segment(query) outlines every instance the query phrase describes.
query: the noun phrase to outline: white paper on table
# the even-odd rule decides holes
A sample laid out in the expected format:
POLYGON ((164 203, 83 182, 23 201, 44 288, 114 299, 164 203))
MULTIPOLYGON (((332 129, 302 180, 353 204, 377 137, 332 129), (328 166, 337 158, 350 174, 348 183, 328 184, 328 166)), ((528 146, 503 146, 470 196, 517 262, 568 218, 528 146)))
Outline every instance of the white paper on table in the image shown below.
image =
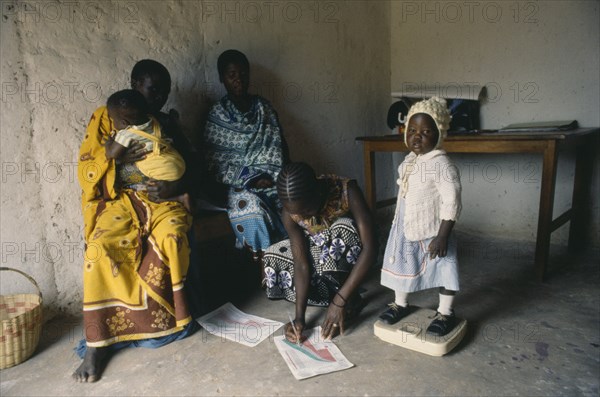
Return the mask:
POLYGON ((319 375, 342 370, 355 366, 345 358, 337 346, 330 340, 324 340, 321 335, 321 327, 319 326, 308 331, 308 337, 300 346, 287 340, 284 336, 278 336, 274 338, 274 343, 290 369, 295 378, 299 380, 319 375))
POLYGON ((228 302, 217 309, 195 320, 207 331, 214 335, 251 347, 256 346, 283 325, 284 323, 244 313, 228 302))

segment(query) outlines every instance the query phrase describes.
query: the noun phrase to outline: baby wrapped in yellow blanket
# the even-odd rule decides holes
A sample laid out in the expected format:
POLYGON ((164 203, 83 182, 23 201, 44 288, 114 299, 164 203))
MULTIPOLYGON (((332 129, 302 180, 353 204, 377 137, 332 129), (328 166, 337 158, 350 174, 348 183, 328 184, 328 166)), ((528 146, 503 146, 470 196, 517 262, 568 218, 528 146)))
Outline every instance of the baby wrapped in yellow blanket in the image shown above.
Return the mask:
POLYGON ((145 150, 150 151, 143 160, 137 161, 136 165, 141 172, 148 177, 156 180, 175 181, 181 178, 185 172, 185 162, 182 156, 173 148, 170 140, 163 138, 159 122, 147 113, 145 100, 139 92, 132 90, 122 90, 110 96, 107 102, 108 112, 114 126, 118 129, 113 140, 106 143, 106 155, 108 159, 118 159, 125 154, 126 150, 134 142, 138 142, 144 145, 145 150))

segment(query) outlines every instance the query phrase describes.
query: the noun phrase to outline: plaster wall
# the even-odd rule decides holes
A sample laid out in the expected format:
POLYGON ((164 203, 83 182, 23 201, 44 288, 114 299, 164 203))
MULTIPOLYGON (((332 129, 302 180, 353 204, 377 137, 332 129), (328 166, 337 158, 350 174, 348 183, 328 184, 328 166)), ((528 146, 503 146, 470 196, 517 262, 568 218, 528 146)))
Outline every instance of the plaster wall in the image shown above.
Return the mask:
MULTIPOLYGON (((487 85, 488 97, 481 107, 482 128, 497 129, 511 123, 576 119, 582 127, 600 127, 600 103, 599 72, 600 68, 599 3, 595 1, 478 1, 474 2, 414 1, 392 1, 391 9, 391 90, 426 84, 438 85, 432 95, 449 96, 457 90, 457 85, 487 85)), ((541 155, 452 155, 462 172, 463 194, 463 212, 457 228, 481 234, 524 240, 534 240, 536 235, 541 176, 541 155)), ((560 153, 554 213, 556 217, 570 207, 574 169, 573 152, 564 151, 560 153)), ((597 247, 600 243, 600 180, 598 148, 596 146, 593 175, 590 224, 586 232, 591 243, 597 247)), ((566 244, 568 226, 562 226, 553 236, 553 243, 566 244)))
MULTIPOLYGON (((239 1, 75 1, 4 1, 0 23, 1 108, 0 131, 1 176, 0 187, 0 223, 1 265, 20 268, 38 280, 48 309, 78 312, 81 306, 82 223, 79 206, 79 188, 74 174, 78 148, 89 116, 113 91, 128 87, 130 69, 138 59, 153 58, 165 64, 173 76, 173 88, 167 107, 179 110, 185 130, 192 143, 198 143, 205 114, 211 103, 223 94, 216 70, 216 59, 223 50, 236 47, 247 54, 252 66, 252 90, 271 100, 278 111, 293 159, 309 161, 319 172, 333 172, 357 178, 362 184, 361 145, 353 142, 356 136, 390 133, 384 123, 391 92, 406 84, 438 83, 442 95, 457 84, 476 83, 488 85, 488 100, 482 107, 483 128, 497 128, 513 122, 574 118, 583 126, 599 126, 599 54, 598 3, 590 1, 558 2, 286 1, 259 2, 239 1)), ((494 236, 534 240, 542 161, 534 156, 454 155, 463 173, 463 212, 459 229, 494 236)), ((572 155, 566 152, 561 160, 555 214, 570 205, 570 179, 573 173, 572 155)), ((600 242, 599 167, 596 153, 589 238, 596 247, 600 242)), ((390 169, 389 175, 379 174, 379 197, 395 195, 395 170, 401 156, 378 159, 378 170, 390 169)), ((27 282, 2 272, 2 293, 26 289, 27 282)), ((553 242, 565 243, 566 232, 560 229, 553 242)))
MULTIPOLYGON (((47 308, 77 313, 81 310, 83 246, 78 184, 75 175, 77 153, 88 119, 95 108, 103 104, 110 93, 128 87, 131 68, 138 59, 151 58, 161 62, 172 72, 173 88, 166 109, 175 108, 180 112, 185 132, 193 143, 198 143, 204 118, 210 104, 223 94, 216 70, 216 59, 223 50, 235 47, 247 54, 251 64, 252 91, 270 99, 277 109, 291 152, 292 159, 309 161, 319 172, 332 172, 362 179, 361 147, 353 142, 355 137, 384 127, 388 103, 390 54, 389 3, 365 1, 280 1, 258 2, 230 1, 80 1, 72 2, 38 1, 19 2, 3 1, 1 21, 1 73, 2 89, 0 135, 2 164, 0 237, 2 246, 1 265, 16 267, 30 274, 39 282, 47 308)), ((17 276, 2 274, 2 293, 25 289, 27 283, 17 276)))

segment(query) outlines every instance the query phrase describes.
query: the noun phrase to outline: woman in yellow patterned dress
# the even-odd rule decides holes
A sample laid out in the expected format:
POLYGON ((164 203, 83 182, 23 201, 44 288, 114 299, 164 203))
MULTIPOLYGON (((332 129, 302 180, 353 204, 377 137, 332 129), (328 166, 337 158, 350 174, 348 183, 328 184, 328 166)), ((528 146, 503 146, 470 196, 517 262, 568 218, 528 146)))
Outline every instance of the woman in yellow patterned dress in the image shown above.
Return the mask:
MULTIPOLYGON (((129 345, 157 347, 191 334, 195 328, 187 306, 183 287, 189 264, 190 252, 187 234, 193 218, 184 205, 171 199, 184 192, 186 175, 179 181, 169 182, 152 180, 144 176, 134 164, 146 155, 142 145, 133 143, 120 163, 106 158, 104 143, 112 139, 113 127, 105 106, 97 109, 91 117, 80 151, 77 175, 82 189, 82 205, 86 248, 84 262, 84 300, 83 304, 85 343, 80 344, 78 350, 84 361, 72 375, 78 382, 92 382, 98 379, 109 352, 129 345)), ((143 94, 147 101, 152 115, 159 121, 164 132, 174 140, 173 144, 186 160, 190 158, 185 139, 176 127, 172 116, 160 112, 170 92, 171 80, 167 69, 156 61, 142 60, 133 67, 131 79, 132 88, 143 94)))

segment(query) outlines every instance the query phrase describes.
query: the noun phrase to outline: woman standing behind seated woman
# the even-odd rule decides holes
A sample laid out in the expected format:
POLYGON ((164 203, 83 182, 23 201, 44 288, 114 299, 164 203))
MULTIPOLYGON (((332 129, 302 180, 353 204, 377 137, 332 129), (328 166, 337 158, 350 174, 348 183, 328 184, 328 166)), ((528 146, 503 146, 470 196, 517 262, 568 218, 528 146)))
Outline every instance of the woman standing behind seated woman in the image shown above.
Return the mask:
POLYGON ((236 50, 227 50, 220 55, 217 63, 220 80, 224 85, 228 93, 211 108, 207 121, 204 139, 206 160, 209 172, 217 182, 228 185, 228 214, 237 239, 238 248, 247 247, 252 251, 255 260, 259 260, 266 248, 285 237, 285 230, 280 219, 281 206, 278 199, 275 184, 278 175, 287 158, 287 149, 281 133, 281 128, 275 111, 269 102, 260 96, 249 94, 249 62, 244 54, 236 50))
POLYGON ((275 299, 283 298, 296 303, 296 320, 286 326, 286 338, 292 342, 298 341, 305 327, 305 312, 308 304, 328 307, 326 317, 322 325, 323 338, 331 338, 344 330, 345 321, 358 313, 362 306, 358 289, 376 258, 376 242, 372 217, 360 189, 354 180, 332 175, 315 176, 314 170, 305 163, 290 163, 284 167, 277 180, 277 189, 284 209, 282 219, 290 238, 274 245, 267 250, 263 258, 268 298, 275 299))

